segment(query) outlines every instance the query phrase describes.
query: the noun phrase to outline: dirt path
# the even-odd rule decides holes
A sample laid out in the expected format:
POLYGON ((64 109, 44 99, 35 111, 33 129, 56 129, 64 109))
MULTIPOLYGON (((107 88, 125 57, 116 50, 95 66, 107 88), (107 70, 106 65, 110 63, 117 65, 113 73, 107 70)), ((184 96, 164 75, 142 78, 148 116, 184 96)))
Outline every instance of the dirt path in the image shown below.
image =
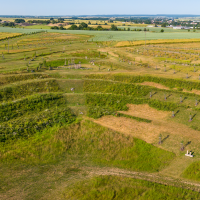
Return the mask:
POLYGON ((87 172, 89 176, 106 175, 121 176, 131 178, 144 180, 158 183, 168 185, 185 188, 186 189, 191 189, 200 192, 200 183, 196 182, 189 181, 182 179, 177 179, 163 176, 157 173, 138 172, 130 171, 117 168, 110 168, 88 167, 83 170, 87 172))

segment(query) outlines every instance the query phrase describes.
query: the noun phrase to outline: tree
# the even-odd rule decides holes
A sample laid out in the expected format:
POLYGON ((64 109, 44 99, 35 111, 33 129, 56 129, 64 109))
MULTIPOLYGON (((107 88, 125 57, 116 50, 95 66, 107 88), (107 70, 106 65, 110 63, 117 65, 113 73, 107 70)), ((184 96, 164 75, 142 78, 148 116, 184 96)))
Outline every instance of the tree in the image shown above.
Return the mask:
POLYGON ((63 23, 64 21, 64 19, 62 18, 58 18, 58 23, 63 23))
POLYGON ((68 29, 71 30, 77 30, 79 28, 74 24, 68 29))
POLYGON ((160 25, 162 26, 160 27, 165 27, 169 24, 166 23, 164 23, 160 25))
POLYGON ((95 29, 99 30, 103 30, 102 26, 99 26, 95 29))
POLYGON ((113 31, 117 31, 118 30, 117 25, 116 27, 113 23, 111 26, 111 30, 113 31))
POLYGON ((50 18, 51 21, 55 19, 54 18, 50 18))
POLYGON ((23 19, 15 19, 15 23, 24 23, 26 21, 23 19))
POLYGON ((83 22, 79 25, 79 29, 81 30, 86 29, 88 28, 88 24, 87 24, 83 22))
POLYGON ((59 27, 57 26, 53 26, 49 29, 54 29, 59 30, 59 27))
POLYGON ((160 33, 161 31, 163 34, 164 30, 165 29, 161 29, 160 33))
POLYGON ((61 30, 65 30, 67 29, 62 26, 61 25, 59 29, 61 30))

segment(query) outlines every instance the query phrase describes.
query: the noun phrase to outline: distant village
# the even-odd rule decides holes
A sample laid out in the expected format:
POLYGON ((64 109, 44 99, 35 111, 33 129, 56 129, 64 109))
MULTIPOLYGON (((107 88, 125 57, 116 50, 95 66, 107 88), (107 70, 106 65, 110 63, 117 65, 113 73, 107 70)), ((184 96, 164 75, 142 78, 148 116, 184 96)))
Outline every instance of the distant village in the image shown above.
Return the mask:
POLYGON ((107 23, 114 23, 121 22, 122 26, 136 26, 140 24, 148 25, 146 26, 149 27, 161 27, 177 29, 184 29, 188 30, 192 29, 196 29, 200 28, 200 18, 198 22, 198 20, 190 20, 186 18, 185 19, 160 17, 153 18, 151 17, 128 17, 130 18, 124 17, 111 17, 109 18, 101 17, 97 19, 92 17, 88 18, 82 17, 76 17, 78 18, 71 17, 65 18, 59 17, 61 18, 39 18, 27 19, 27 20, 20 18, 21 19, 16 19, 13 21, 7 21, 0 19, 0 26, 6 26, 10 27, 23 26, 43 25, 54 26, 64 26, 76 24, 80 24, 82 19, 84 21, 88 20, 88 25, 90 25, 91 24, 89 20, 101 20, 105 22, 102 24, 95 24, 98 25, 107 25, 107 23), (76 20, 80 20, 80 22, 78 21, 76 20))

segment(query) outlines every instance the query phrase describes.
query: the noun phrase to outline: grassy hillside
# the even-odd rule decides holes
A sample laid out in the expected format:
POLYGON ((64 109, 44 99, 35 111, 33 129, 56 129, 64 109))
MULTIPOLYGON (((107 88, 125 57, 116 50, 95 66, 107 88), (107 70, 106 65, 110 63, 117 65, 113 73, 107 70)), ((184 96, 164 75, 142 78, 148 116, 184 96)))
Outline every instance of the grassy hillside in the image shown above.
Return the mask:
POLYGON ((168 199, 172 200, 179 199, 196 199, 200 198, 200 196, 198 192, 191 191, 180 188, 158 184, 146 181, 134 179, 126 178, 119 176, 102 176, 98 177, 95 177, 89 180, 87 180, 77 183, 73 188, 67 189, 63 193, 64 199, 109 199, 109 200, 114 199, 136 199, 138 198, 142 200, 153 199, 168 199))
MULTIPOLYGON (((65 33, 65 32, 46 32, 25 34, 9 39, 9 48, 7 40, 0 40, 0 180, 0 199, 68 199, 115 198, 121 199, 122 194, 126 200, 131 198, 156 199, 199 199, 198 193, 192 191, 200 191, 199 176, 200 144, 199 124, 200 116, 200 96, 199 73, 200 68, 199 53, 200 43, 196 40, 179 41, 157 40, 145 46, 144 42, 133 41, 142 36, 143 32, 87 32, 82 31, 65 33), (92 41, 92 33, 96 37, 103 38, 107 41, 92 41), (193 158, 184 156, 187 150, 192 152, 193 158), (120 43, 127 37, 139 37, 120 43)), ((193 36, 198 33, 189 33, 193 36)), ((31 31, 26 29, 20 31, 31 31)))

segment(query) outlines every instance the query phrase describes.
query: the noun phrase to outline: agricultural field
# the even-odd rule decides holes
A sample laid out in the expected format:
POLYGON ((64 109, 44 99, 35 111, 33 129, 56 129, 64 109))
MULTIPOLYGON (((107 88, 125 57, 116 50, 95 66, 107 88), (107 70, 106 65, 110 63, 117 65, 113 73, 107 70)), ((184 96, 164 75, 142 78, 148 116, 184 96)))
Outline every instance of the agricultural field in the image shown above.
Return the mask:
POLYGON ((3 40, 7 38, 14 37, 22 35, 21 33, 16 33, 4 32, 0 32, 0 40, 3 40))
POLYGON ((111 32, 97 31, 61 31, 0 27, 2 37, 0 43, 0 199, 130 199, 199 199, 200 185, 200 176, 199 172, 200 160, 200 53, 200 40, 198 32, 146 32, 146 42, 144 31, 111 32))
MULTIPOLYGON (((2 32, 21 33, 30 33, 35 32, 46 31, 52 33, 54 32, 59 33, 75 34, 82 35, 88 35, 92 36, 90 40, 91 41, 103 42, 108 41, 131 41, 146 40, 144 39, 148 40, 167 39, 198 39, 200 38, 199 31, 193 32, 191 31, 189 32, 185 30, 175 30, 168 28, 164 28, 165 32, 163 33, 160 32, 161 28, 160 27, 156 28, 148 28, 151 30, 146 32, 146 37, 144 31, 100 31, 78 30, 51 30, 49 26, 46 28, 42 25, 36 25, 29 27, 18 28, 4 27, 0 27, 0 31, 2 32)), ((138 28, 143 30, 143 28, 139 27, 134 27, 131 29, 136 29, 138 28)), ((119 26, 124 29, 124 26, 119 26)))

